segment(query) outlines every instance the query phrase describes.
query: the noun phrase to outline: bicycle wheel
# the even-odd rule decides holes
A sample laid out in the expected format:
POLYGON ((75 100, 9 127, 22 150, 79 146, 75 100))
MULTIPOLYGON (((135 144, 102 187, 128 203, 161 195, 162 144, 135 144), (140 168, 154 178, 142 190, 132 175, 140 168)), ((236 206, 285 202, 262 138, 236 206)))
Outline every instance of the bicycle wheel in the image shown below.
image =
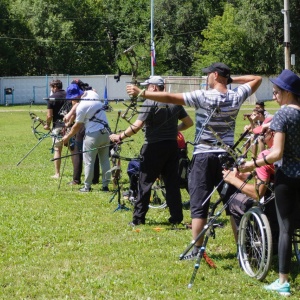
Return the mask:
POLYGON ((159 177, 153 185, 152 188, 150 200, 149 208, 165 208, 167 207, 166 198, 165 200, 166 194, 166 193, 163 181, 161 177, 159 177))
POLYGON ((253 207, 245 213, 240 222, 238 241, 238 253, 241 266, 248 276, 257 278, 259 280, 263 280, 266 276, 270 267, 272 256, 272 238, 270 226, 267 218, 260 208, 256 207, 253 207))
POLYGON ((293 245, 296 257, 298 264, 300 264, 300 229, 295 229, 293 237, 293 245))

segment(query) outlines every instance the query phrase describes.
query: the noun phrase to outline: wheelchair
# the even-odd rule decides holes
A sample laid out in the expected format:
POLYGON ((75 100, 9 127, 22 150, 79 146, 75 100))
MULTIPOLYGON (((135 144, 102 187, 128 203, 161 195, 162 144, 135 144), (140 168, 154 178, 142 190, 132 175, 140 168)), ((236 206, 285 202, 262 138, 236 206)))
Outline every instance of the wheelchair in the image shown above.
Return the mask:
MULTIPOLYGON (((258 203, 258 205, 251 208, 242 216, 239 227, 238 240, 238 257, 242 268, 246 274, 261 281, 265 279, 271 266, 273 254, 273 241, 270 223, 264 211, 265 204, 274 199, 274 194, 272 194, 266 201, 265 203, 258 203)), ((300 264, 300 226, 297 225, 293 235, 292 241, 295 255, 298 263, 300 264)))

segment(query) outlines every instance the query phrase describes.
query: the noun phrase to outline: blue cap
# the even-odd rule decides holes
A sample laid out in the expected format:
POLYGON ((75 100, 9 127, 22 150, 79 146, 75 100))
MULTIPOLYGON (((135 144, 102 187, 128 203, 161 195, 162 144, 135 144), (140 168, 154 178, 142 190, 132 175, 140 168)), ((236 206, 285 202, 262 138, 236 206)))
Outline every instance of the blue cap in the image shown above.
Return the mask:
POLYGON ((85 91, 81 90, 77 84, 71 84, 67 87, 66 94, 66 99, 72 99, 80 97, 84 92, 85 91))

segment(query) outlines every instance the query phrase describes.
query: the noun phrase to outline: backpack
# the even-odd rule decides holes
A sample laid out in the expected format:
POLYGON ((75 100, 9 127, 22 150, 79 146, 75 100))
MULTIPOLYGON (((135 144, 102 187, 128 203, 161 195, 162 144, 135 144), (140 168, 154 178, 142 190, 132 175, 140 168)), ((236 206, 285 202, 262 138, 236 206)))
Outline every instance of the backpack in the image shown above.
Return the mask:
POLYGON ((181 132, 178 132, 177 138, 178 148, 179 164, 178 171, 180 188, 184 188, 187 189, 188 187, 188 172, 190 161, 188 157, 187 150, 187 145, 185 141, 184 137, 181 132))

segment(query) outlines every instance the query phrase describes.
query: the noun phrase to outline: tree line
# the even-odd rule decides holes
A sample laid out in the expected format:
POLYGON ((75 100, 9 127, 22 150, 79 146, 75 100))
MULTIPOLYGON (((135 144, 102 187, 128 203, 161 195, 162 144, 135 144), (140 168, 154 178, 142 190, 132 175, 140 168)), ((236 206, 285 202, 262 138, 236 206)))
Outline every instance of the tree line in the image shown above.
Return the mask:
MULTIPOLYGON (((137 72, 140 77, 150 76, 150 47, 151 43, 150 20, 151 0, 27 0, 0 0, 0 76, 17 76, 55 74, 97 74, 132 73, 132 64, 138 64, 137 72), (124 52, 131 46, 136 56, 136 61, 128 59, 124 52)), ((284 17, 281 11, 283 7, 283 0, 159 0, 154 0, 154 38, 156 54, 155 73, 161 75, 196 76, 201 75, 201 69, 214 61, 223 61, 231 67, 234 74, 252 73, 269 75, 279 73, 284 67, 284 17)), ((290 19, 291 53, 296 54, 296 63, 300 53, 300 0, 290 0, 290 19)), ((295 65, 292 70, 300 72, 300 67, 295 65)))

